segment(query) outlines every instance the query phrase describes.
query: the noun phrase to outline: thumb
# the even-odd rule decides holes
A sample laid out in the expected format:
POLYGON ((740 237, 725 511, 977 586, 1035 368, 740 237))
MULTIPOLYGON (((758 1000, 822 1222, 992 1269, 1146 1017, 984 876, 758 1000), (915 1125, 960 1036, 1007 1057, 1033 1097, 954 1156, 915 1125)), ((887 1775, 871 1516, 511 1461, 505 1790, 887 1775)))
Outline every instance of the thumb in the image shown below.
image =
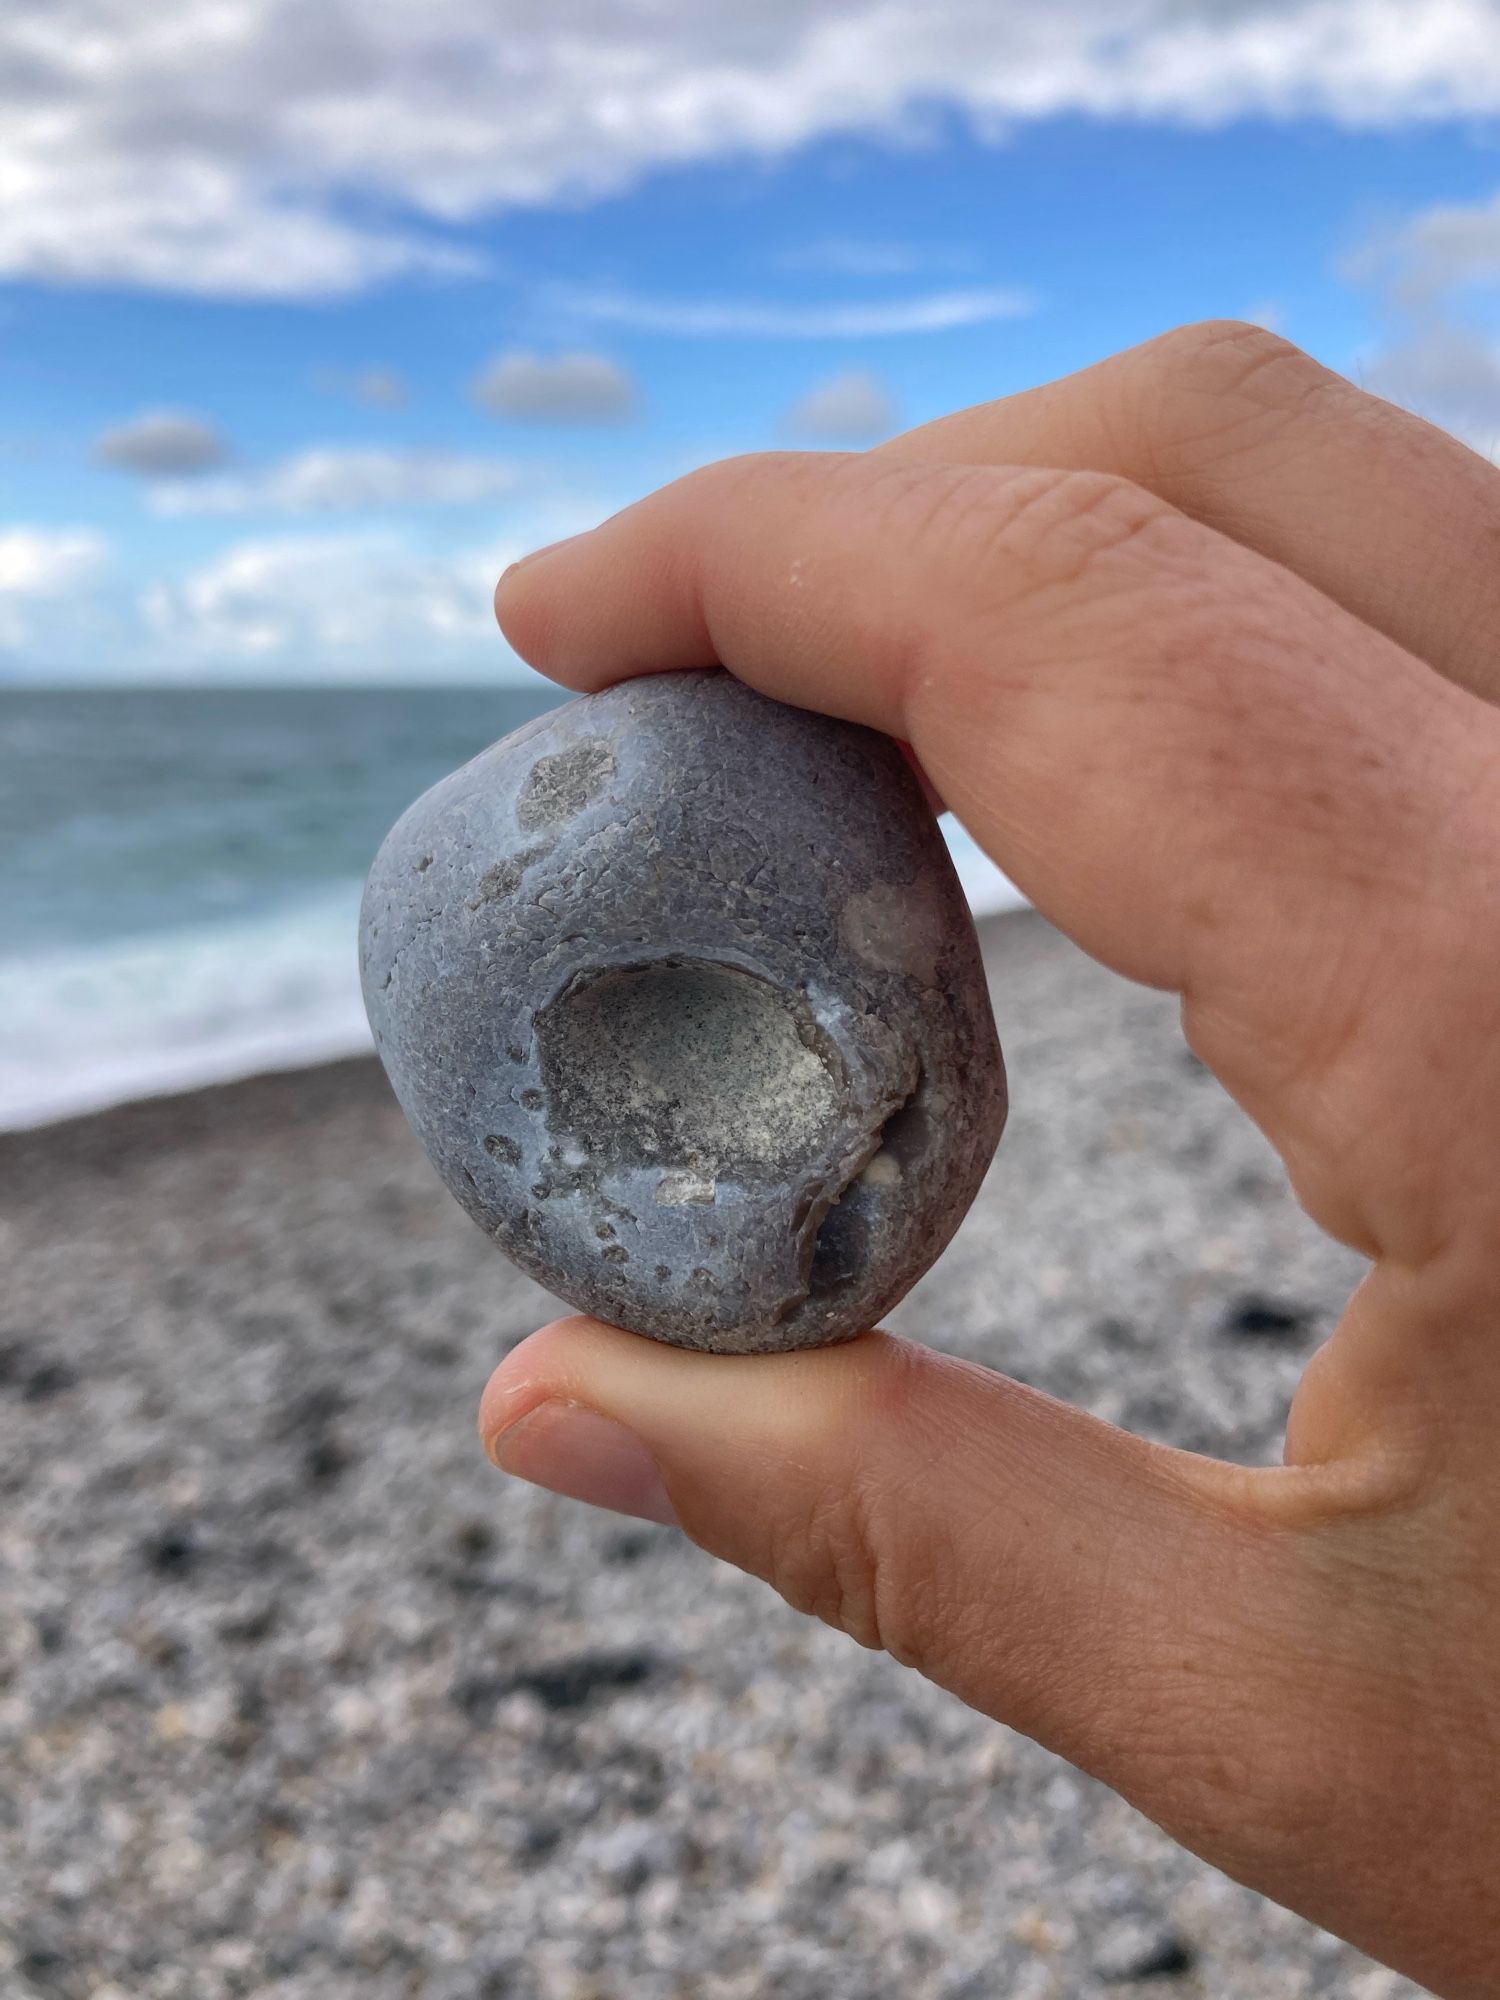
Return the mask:
POLYGON ((504 1471, 561 1493, 681 1527, 705 1549, 768 1581, 794 1606, 893 1656, 1109 1782, 1192 1845, 1207 1845, 1225 1866, 1219 1811, 1242 1817, 1259 1758, 1245 1736, 1268 1701, 1263 1663, 1280 1650, 1272 1631, 1291 1614, 1274 1518, 1250 1511, 1252 1482, 1279 1479, 1156 1447, 999 1375, 877 1332, 834 1348, 776 1356, 718 1357, 662 1346, 586 1318, 548 1326, 511 1353, 486 1388, 479 1424, 489 1452, 504 1471))

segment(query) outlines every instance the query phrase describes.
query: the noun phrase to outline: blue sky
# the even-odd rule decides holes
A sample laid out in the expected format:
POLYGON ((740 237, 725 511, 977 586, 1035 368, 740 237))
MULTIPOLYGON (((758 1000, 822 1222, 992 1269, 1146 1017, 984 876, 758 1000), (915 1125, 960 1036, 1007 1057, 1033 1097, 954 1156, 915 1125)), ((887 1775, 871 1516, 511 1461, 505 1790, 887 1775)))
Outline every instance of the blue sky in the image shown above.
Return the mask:
POLYGON ((1325 359, 1492 449, 1500 431, 1500 16, 1489 0, 1274 0, 1205 6, 1061 4, 1020 29, 965 1, 779 8, 733 30, 721 8, 552 0, 548 6, 389 0, 353 16, 331 0, 167 0, 134 25, 101 0, 17 1, 0 24, 0 679, 459 680, 518 676, 489 619, 489 587, 501 562, 710 457, 769 445, 862 446, 893 428, 1065 372, 1184 320, 1223 314, 1264 319, 1325 359))

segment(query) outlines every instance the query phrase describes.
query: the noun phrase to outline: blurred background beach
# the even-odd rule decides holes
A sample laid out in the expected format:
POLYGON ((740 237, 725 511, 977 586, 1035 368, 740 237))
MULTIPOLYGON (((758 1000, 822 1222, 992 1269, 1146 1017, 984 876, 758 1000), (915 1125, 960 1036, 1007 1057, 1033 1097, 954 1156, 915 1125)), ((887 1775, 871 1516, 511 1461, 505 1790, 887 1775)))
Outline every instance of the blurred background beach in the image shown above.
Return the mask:
MULTIPOLYGON (((763 447, 861 448, 903 426, 1058 375, 1188 319, 1248 317, 1492 453, 1500 433, 1500 10, 1487 0, 1238 0, 1005 10, 952 0, 720 9, 679 0, 428 3, 5 0, 0 6, 0 1705, 0 1995, 75 2000, 423 1994, 443 2000, 989 2000, 1131 1990, 1395 2000, 1415 1990, 1202 1868, 1056 1762, 801 1621, 671 1539, 499 1484, 471 1443, 472 1406, 492 1361, 551 1308, 492 1255, 436 1186, 368 1057, 352 938, 361 877, 386 827, 421 789, 559 696, 507 652, 489 610, 502 564, 714 456, 763 447)), ((1251 1460, 1274 1458, 1291 1386, 1358 1273, 1296 1210, 1261 1143, 1182 1048, 1169 1003, 1111 981, 1051 932, 957 827, 949 832, 984 938, 1014 1082, 1014 1124, 970 1223, 897 1322, 1162 1438, 1251 1460)))

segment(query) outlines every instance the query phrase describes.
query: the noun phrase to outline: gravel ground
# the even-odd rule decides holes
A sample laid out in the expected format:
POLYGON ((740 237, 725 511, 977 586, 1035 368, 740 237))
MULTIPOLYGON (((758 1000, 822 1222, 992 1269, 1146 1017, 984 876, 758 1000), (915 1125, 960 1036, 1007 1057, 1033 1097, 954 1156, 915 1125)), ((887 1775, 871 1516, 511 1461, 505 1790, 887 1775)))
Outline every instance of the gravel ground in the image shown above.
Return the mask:
MULTIPOLYGON (((1419 1990, 1191 1859, 1109 1792, 893 1665, 804 1619, 667 1531, 627 1524, 498 1479, 472 1433, 476 1396, 497 1356, 551 1310, 545 1296, 499 1261, 443 1193, 368 1061, 126 1109, 0 1145, 0 1908, 0 1994, 7 2000, 396 2000, 1070 2000, 1121 1993, 1237 2000, 1401 2000, 1419 1990)), ((1029 914, 987 926, 986 946, 1013 1079, 1013 1124, 965 1230, 893 1322, 1158 1438, 1251 1461, 1273 1460, 1300 1363, 1334 1320, 1359 1266, 1299 1214, 1264 1143, 1183 1047, 1172 1002, 1113 980, 1029 914)))

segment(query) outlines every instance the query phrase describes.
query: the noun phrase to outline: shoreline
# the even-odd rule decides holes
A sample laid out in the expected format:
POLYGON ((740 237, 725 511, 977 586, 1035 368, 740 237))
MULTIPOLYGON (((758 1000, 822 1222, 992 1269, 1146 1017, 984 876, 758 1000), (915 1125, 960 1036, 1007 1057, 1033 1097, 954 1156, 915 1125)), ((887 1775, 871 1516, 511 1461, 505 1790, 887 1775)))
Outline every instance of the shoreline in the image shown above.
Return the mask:
MULTIPOLYGON (((144 1104, 157 1103, 281 1075, 303 1074, 348 1061, 375 1060, 375 1051, 361 1010, 356 1020, 346 1008, 342 1021, 304 1029, 292 1025, 236 1036, 211 1049, 160 1051, 152 1071, 80 1078, 37 1090, 20 1116, 0 1114, 0 1145, 10 1136, 41 1132, 144 1104)), ((983 949, 990 927, 1023 913, 1030 907, 1018 899, 1007 906, 976 913, 975 923, 983 949)))
MULTIPOLYGON (((10 1038, 0 1057, 0 1133, 41 1129, 127 1104, 243 1080, 251 1076, 304 1069, 373 1051, 355 971, 355 938, 363 881, 352 874, 273 899, 263 908, 239 911, 186 929, 112 937, 90 944, 0 960, 0 1014, 9 1022, 10 1038)), ((979 927, 1026 906, 1023 898, 955 821, 943 827, 950 853, 979 927)))

